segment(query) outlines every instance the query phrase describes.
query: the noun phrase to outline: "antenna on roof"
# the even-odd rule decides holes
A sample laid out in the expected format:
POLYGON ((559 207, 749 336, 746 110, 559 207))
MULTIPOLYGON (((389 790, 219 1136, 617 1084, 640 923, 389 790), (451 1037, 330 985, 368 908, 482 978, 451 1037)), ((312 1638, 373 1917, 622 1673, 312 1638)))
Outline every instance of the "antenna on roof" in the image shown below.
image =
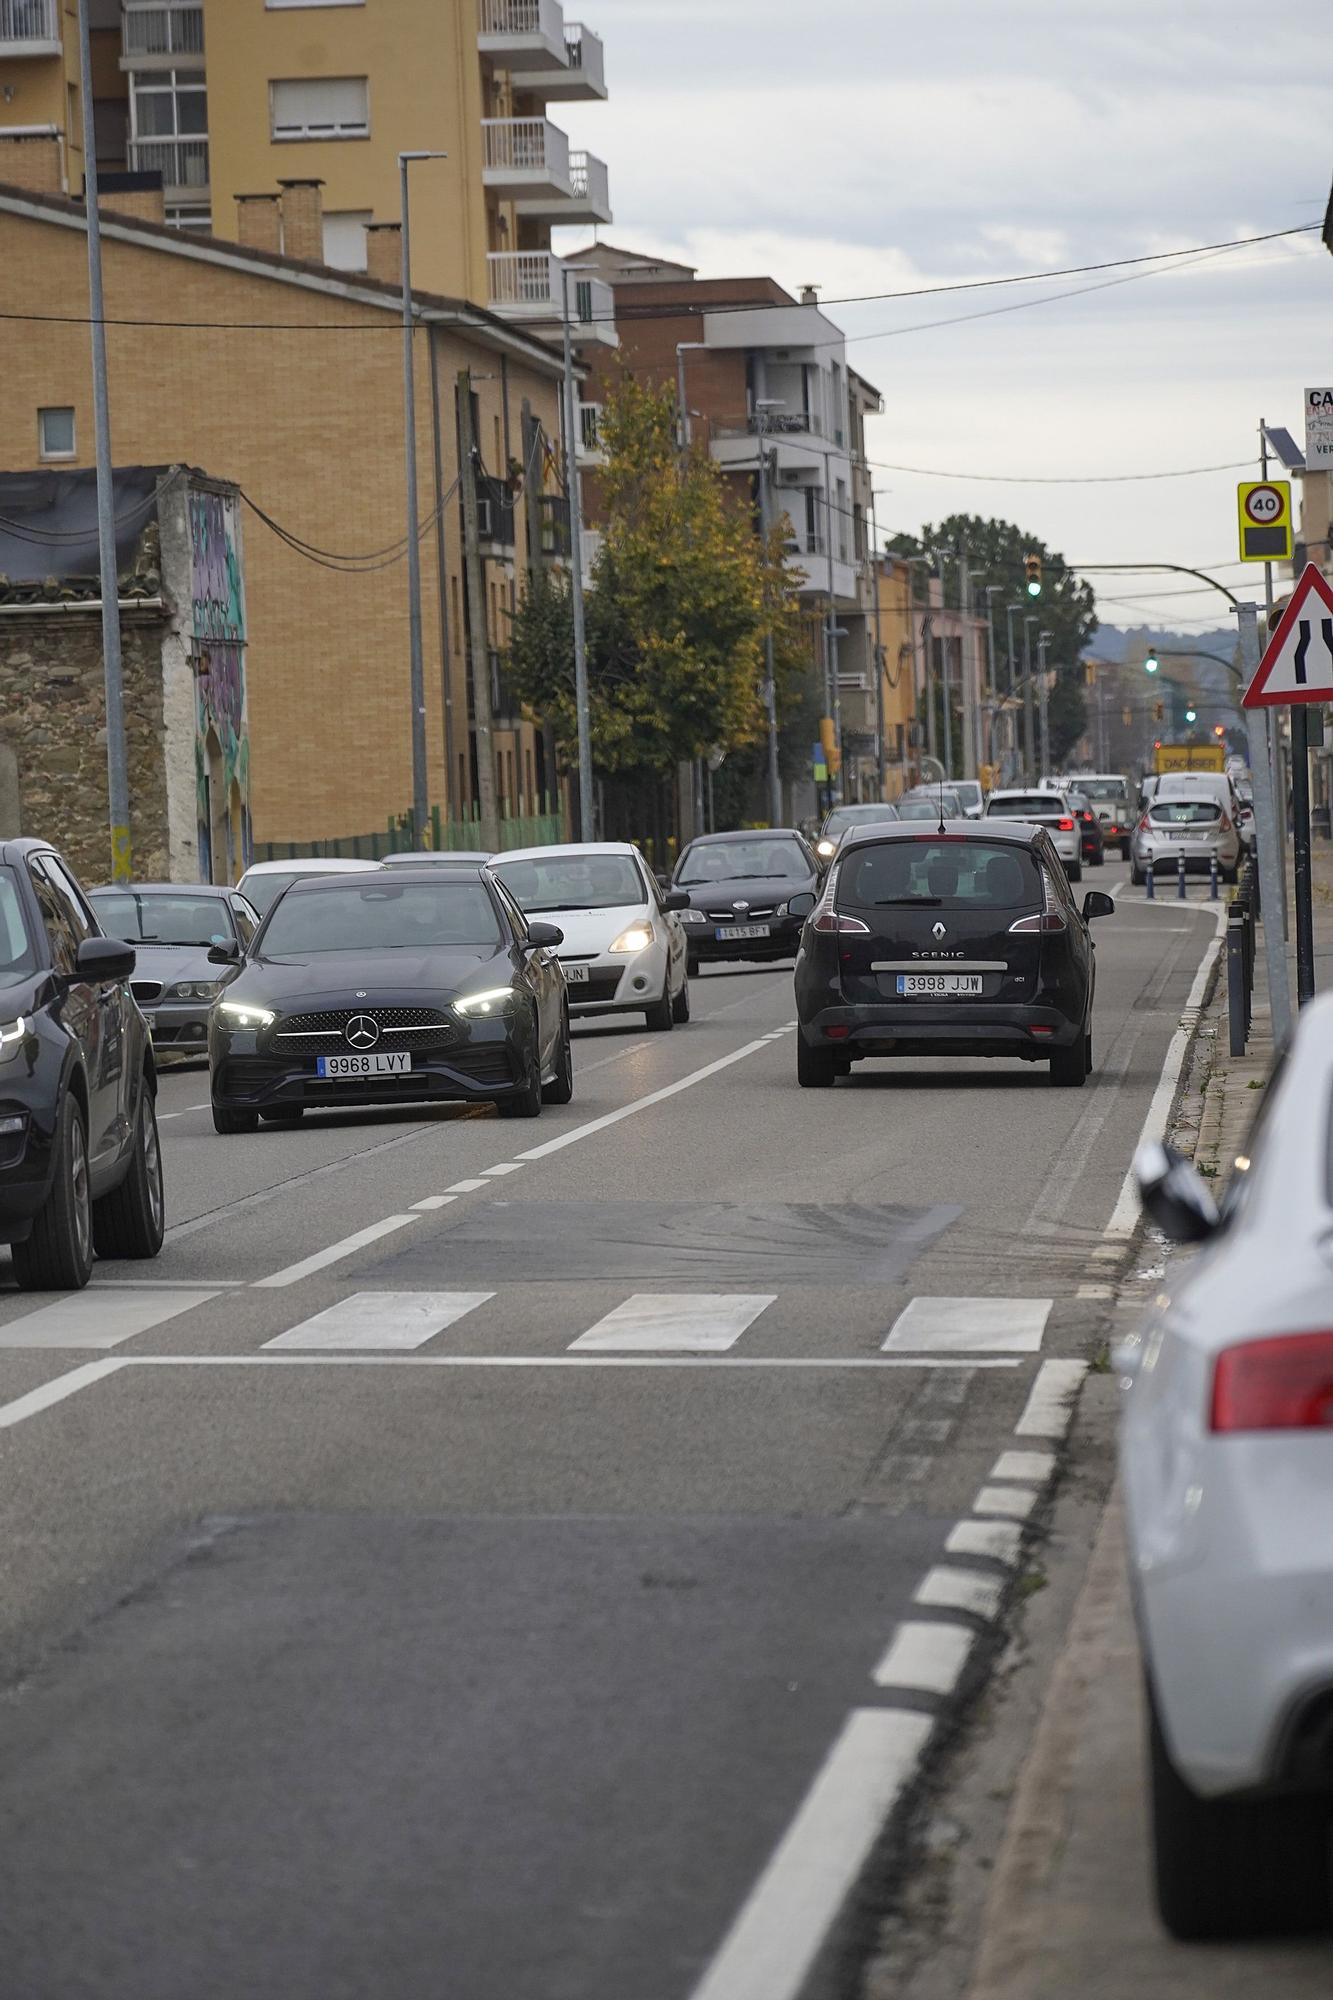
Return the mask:
POLYGON ((944 834, 946 829, 944 799, 944 774, 942 769, 939 784, 939 824, 938 831, 940 835, 944 834))

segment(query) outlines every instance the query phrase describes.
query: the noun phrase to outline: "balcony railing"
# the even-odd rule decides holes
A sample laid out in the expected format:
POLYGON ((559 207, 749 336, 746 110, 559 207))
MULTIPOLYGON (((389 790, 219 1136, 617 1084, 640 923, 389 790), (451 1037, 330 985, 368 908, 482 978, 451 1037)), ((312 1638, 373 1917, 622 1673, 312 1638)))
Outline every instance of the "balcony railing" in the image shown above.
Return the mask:
POLYGON ((204 50, 204 11, 198 0, 186 0, 186 4, 157 4, 139 6, 128 3, 123 14, 122 49, 124 57, 171 56, 201 56, 204 50))
POLYGON ((139 139, 130 142, 130 165, 135 172, 161 172, 165 191, 188 190, 203 193, 209 188, 209 144, 206 137, 185 139, 139 139))
POLYGON ((604 45, 600 37, 581 23, 571 22, 564 25, 568 64, 571 71, 581 76, 585 83, 599 95, 605 95, 604 45))
POLYGON ((536 36, 550 39, 558 45, 564 36, 563 8, 559 0, 479 0, 479 33, 485 37, 529 38, 536 36))
POLYGON ((542 495, 540 502, 541 555, 550 560, 568 559, 571 553, 570 505, 566 495, 542 495))
MULTIPOLYGON (((548 251, 495 252, 488 255, 490 309, 505 317, 559 325, 563 324, 562 261, 548 251)), ((614 293, 604 281, 573 272, 568 286, 570 315, 576 338, 618 345, 618 336, 614 321, 614 293)))
POLYGON ((827 556, 827 542, 823 535, 816 533, 801 533, 786 538, 783 545, 785 554, 789 557, 804 555, 827 556))
POLYGON ((0 54, 11 56, 28 53, 46 53, 53 47, 58 53, 61 43, 58 0, 0 0, 0 54))
POLYGON ((570 179, 569 140, 561 130, 545 118, 483 120, 484 152, 484 177, 493 185, 538 186, 553 184, 568 190, 570 179))
POLYGON ((569 154, 570 180, 575 204, 591 218, 610 221, 609 178, 607 165, 600 158, 585 151, 574 151, 569 154))
POLYGON ((579 453, 581 457, 596 458, 602 453, 600 430, 603 405, 599 403, 582 403, 579 407, 579 453))
MULTIPOLYGON (((793 435, 822 435, 822 422, 816 414, 802 412, 766 412, 764 416, 764 432, 770 436, 793 435)), ((739 418, 727 418, 714 425, 712 435, 717 438, 743 438, 758 435, 759 418, 752 414, 739 418)))

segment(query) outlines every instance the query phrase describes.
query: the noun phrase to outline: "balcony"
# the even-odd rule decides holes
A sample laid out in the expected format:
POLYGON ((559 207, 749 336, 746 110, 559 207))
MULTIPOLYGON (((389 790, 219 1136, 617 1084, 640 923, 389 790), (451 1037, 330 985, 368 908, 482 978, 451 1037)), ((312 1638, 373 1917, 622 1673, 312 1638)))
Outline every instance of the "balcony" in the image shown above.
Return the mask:
MULTIPOLYGON (((765 449, 778 487, 821 484, 828 448, 823 442, 822 422, 817 415, 803 412, 769 411, 764 416, 765 449)), ((710 437, 710 455, 719 466, 728 471, 756 471, 758 462, 758 420, 753 414, 734 418, 725 418, 714 424, 710 437)))
POLYGON ((558 0, 479 0, 478 48, 481 54, 490 56, 512 71, 517 68, 538 77, 566 69, 568 60, 562 7, 558 0))
POLYGON ((512 554, 515 543, 515 514, 513 494, 507 483, 481 471, 477 480, 477 507, 479 540, 483 554, 500 558, 512 554))
POLYGON ((130 140, 130 170, 138 172, 161 172, 163 180, 164 195, 168 203, 190 197, 200 200, 209 193, 209 144, 206 137, 187 138, 160 138, 130 140))
POLYGON ((544 118, 483 119, 483 184, 501 198, 518 201, 521 214, 546 213, 553 202, 561 210, 573 199, 568 141, 564 132, 544 118))
MULTIPOLYGON (((585 151, 572 151, 570 155, 570 176, 573 193, 572 203, 561 204, 559 223, 610 223, 613 217, 609 196, 609 177, 606 162, 585 151)), ((523 203, 518 203, 518 212, 523 213, 523 203)))
MULTIPOLYGON (((498 316, 524 323, 548 337, 563 328, 562 262, 547 250, 489 253, 489 306, 498 316)), ((576 275, 567 286, 574 339, 581 344, 596 341, 613 346, 619 344, 614 321, 614 296, 610 287, 599 279, 576 275)))
POLYGON ((579 418, 576 454, 580 467, 593 467, 605 464, 606 454, 601 437, 601 422, 604 406, 600 403, 580 403, 579 408, 579 418))
MULTIPOLYGON (((604 45, 600 37, 582 24, 570 22, 565 25, 566 66, 545 84, 546 97, 564 101, 587 100, 604 100, 608 94, 605 80, 604 45)), ((513 80, 519 86, 519 77, 513 80)))
POLYGON ((62 52, 61 27, 57 0, 0 0, 0 59, 58 57, 62 52))
POLYGON ((204 18, 201 0, 152 0, 152 4, 136 4, 130 0, 123 13, 121 68, 139 70, 156 67, 170 67, 179 62, 197 68, 204 54, 204 18))
POLYGON ((569 559, 571 552, 571 521, 569 500, 564 494, 540 496, 540 551, 543 558, 553 561, 569 559))

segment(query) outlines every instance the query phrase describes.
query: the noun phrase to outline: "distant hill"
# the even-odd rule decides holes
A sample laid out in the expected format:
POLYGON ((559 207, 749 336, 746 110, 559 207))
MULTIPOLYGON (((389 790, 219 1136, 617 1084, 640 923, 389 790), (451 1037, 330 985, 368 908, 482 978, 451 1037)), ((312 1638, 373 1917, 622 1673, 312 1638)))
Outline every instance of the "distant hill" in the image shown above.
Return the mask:
POLYGON ((1211 632, 1186 634, 1144 624, 1123 628, 1103 623, 1085 650, 1083 657, 1123 663, 1130 640, 1147 642, 1173 652, 1200 651, 1205 654, 1220 654, 1227 660, 1233 656, 1236 644, 1235 628, 1220 628, 1211 632))

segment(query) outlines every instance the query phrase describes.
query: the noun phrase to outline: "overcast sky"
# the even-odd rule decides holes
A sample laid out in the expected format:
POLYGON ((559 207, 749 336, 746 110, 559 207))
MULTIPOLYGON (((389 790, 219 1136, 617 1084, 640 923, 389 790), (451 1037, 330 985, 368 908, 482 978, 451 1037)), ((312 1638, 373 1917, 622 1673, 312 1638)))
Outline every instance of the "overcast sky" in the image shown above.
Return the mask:
MULTIPOLYGON (((1321 220, 1333 169, 1328 0, 875 0, 569 0, 605 39, 610 101, 552 109, 574 139, 609 161, 615 219, 608 240, 687 260, 705 276, 770 274, 791 288, 814 281, 852 342, 848 360, 883 391, 886 413, 871 429, 881 527, 912 530, 953 510, 1005 515, 1078 562, 1165 559, 1219 570, 1225 582, 1261 585, 1263 570, 1236 563, 1235 470, 1144 484, 1011 484, 890 469, 1038 477, 1155 472, 1252 460, 1259 417, 1301 433, 1304 387, 1333 381, 1333 262, 1314 234, 1058 300, 1051 296, 1123 274, 932 298, 837 306, 841 297, 1090 263, 1275 231, 1321 220), (929 323, 984 311, 993 315, 943 327, 929 323)), ((1159 595, 1188 578, 1095 578, 1106 622, 1216 626, 1221 598, 1159 595)))

